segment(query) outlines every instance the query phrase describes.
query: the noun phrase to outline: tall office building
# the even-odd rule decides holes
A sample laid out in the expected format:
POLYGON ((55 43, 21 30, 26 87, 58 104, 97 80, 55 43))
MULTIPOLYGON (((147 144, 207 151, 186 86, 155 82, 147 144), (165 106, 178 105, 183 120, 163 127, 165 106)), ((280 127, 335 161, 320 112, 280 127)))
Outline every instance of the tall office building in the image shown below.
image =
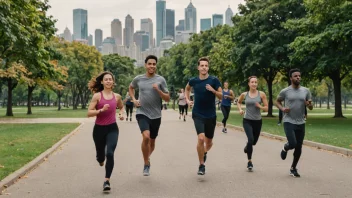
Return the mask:
POLYGON ((122 25, 120 20, 118 19, 114 19, 111 23, 111 37, 115 39, 116 42, 114 42, 118 45, 122 45, 122 25))
POLYGON ((174 41, 175 35, 175 11, 170 9, 166 9, 166 35, 164 36, 172 37, 174 41))
POLYGON ((152 47, 154 46, 153 35, 153 23, 151 19, 149 18, 145 18, 147 19, 141 19, 141 30, 147 32, 149 36, 148 35, 149 39, 149 43, 148 47, 152 47))
POLYGON ((156 3, 156 46, 158 46, 160 45, 160 41, 165 37, 166 33, 166 1, 162 0, 157 0, 156 3))
POLYGON ((197 31, 197 13, 196 9, 193 5, 191 1, 190 3, 185 10, 185 31, 190 31, 194 33, 198 32, 197 31))
POLYGON ((179 22, 175 29, 177 30, 175 31, 184 31, 185 29, 185 20, 179 20, 179 22))
POLYGON ((201 27, 201 31, 205 31, 211 29, 211 18, 207 18, 205 19, 201 19, 200 21, 201 25, 200 29, 201 27))
POLYGON ((93 46, 93 35, 90 34, 88 37, 88 44, 89 46, 93 46))
POLYGON ((63 38, 67 41, 71 42, 72 40, 72 35, 69 29, 66 27, 64 31, 64 33, 63 38))
POLYGON ((231 6, 229 6, 226 11, 225 14, 225 24, 230 25, 228 26, 233 26, 232 18, 234 14, 231 8, 229 7, 231 6))
POLYGON ((95 32, 95 45, 96 49, 100 50, 99 49, 101 46, 102 48, 103 38, 103 31, 100 29, 96 29, 95 32))
POLYGON ((134 34, 134 43, 135 43, 138 48, 139 46, 140 51, 144 51, 149 48, 149 33, 148 33, 144 31, 136 31, 134 34))
POLYGON ((218 25, 223 25, 223 15, 221 14, 213 14, 212 17, 213 23, 213 27, 216 27, 218 25))
POLYGON ((88 15, 87 10, 81 9, 74 9, 73 12, 73 32, 75 40, 79 40, 80 39, 84 40, 88 40, 88 21, 87 17, 88 15))
POLYGON ((128 47, 132 46, 133 42, 134 26, 134 19, 128 14, 125 19, 124 37, 124 46, 128 47))

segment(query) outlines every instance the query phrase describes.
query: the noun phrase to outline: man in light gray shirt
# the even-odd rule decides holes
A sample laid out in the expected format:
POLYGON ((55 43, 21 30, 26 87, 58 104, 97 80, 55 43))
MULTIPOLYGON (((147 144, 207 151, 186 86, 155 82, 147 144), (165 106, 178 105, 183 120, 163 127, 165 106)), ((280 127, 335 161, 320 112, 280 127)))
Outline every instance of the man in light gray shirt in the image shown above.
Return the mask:
POLYGON ((170 97, 165 79, 161 76, 156 74, 157 57, 150 55, 145 59, 145 65, 146 73, 141 75, 136 76, 131 83, 129 87, 129 93, 135 106, 137 107, 136 118, 142 134, 143 140, 141 145, 144 161, 143 176, 149 176, 150 167, 150 163, 149 159, 155 147, 155 141, 158 134, 159 129, 161 122, 161 110, 162 100, 169 101, 170 97), (135 89, 139 89, 139 96, 137 101, 135 95, 135 89))
POLYGON ((300 82, 301 76, 300 70, 296 69, 292 69, 289 73, 290 78, 291 82, 291 86, 284 89, 279 93, 276 103, 277 107, 284 113, 283 120, 285 133, 288 141, 284 146, 281 152, 281 157, 284 161, 287 155, 287 151, 295 149, 293 154, 294 158, 290 171, 290 175, 294 177, 300 177, 297 171, 296 167, 300 158, 302 151, 302 147, 305 134, 305 122, 304 118, 306 105, 311 111, 313 108, 312 101, 310 92, 307 88, 300 86, 300 82), (285 101, 285 107, 282 106, 282 101, 285 101))

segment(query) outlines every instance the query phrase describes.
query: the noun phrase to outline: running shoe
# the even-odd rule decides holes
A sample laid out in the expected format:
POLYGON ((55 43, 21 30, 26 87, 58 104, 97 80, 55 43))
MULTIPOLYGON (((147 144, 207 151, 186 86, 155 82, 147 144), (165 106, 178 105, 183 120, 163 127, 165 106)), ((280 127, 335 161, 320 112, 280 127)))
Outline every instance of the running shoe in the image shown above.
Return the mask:
POLYGON ((206 165, 202 164, 199 166, 198 175, 204 175, 205 173, 205 166, 206 165))
POLYGON ((284 160, 286 159, 287 155, 287 151, 285 151, 284 147, 281 152, 281 159, 284 160))
POLYGON ((111 190, 110 183, 109 181, 105 181, 103 185, 103 191, 105 192, 109 192, 111 190))
POLYGON ((294 177, 300 177, 300 174, 298 173, 296 168, 293 169, 292 167, 290 170, 290 175, 294 177))
POLYGON ((247 169, 250 171, 252 171, 253 167, 253 164, 250 160, 247 165, 247 169))
POLYGON ((150 172, 150 165, 144 165, 143 175, 145 176, 149 176, 150 175, 149 170, 150 172))

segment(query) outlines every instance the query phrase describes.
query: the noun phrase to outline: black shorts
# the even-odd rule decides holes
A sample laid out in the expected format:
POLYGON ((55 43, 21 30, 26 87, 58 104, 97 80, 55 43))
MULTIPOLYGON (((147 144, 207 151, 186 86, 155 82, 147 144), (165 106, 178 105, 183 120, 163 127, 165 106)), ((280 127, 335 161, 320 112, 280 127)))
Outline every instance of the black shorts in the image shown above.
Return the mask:
POLYGON ((142 133, 147 130, 150 131, 150 138, 155 140, 158 135, 159 128, 161 123, 161 118, 153 119, 151 119, 146 116, 141 114, 137 114, 136 117, 139 127, 142 133))
POLYGON ((214 135, 214 133, 216 125, 216 117, 214 118, 202 118, 192 115, 193 121, 194 119, 194 124, 198 135, 202 133, 204 133, 206 138, 210 139, 213 139, 214 135))

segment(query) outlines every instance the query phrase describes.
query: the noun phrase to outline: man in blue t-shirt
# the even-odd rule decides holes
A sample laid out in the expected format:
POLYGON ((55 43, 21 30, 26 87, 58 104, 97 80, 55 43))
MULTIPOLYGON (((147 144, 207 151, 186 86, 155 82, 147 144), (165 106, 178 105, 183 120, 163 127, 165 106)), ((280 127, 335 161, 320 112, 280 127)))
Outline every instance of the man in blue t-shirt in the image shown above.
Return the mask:
POLYGON ((205 162, 207 157, 207 153, 211 148, 213 144, 212 142, 216 125, 216 116, 215 97, 221 100, 222 96, 222 90, 220 81, 216 77, 208 75, 209 67, 209 58, 203 57, 198 60, 198 66, 199 76, 194 78, 190 79, 186 87, 185 92, 186 99, 187 103, 191 106, 193 105, 193 101, 190 100, 190 95, 191 87, 193 87, 194 93, 194 105, 192 113, 192 116, 198 136, 197 150, 200 163, 198 175, 205 175, 205 162))

